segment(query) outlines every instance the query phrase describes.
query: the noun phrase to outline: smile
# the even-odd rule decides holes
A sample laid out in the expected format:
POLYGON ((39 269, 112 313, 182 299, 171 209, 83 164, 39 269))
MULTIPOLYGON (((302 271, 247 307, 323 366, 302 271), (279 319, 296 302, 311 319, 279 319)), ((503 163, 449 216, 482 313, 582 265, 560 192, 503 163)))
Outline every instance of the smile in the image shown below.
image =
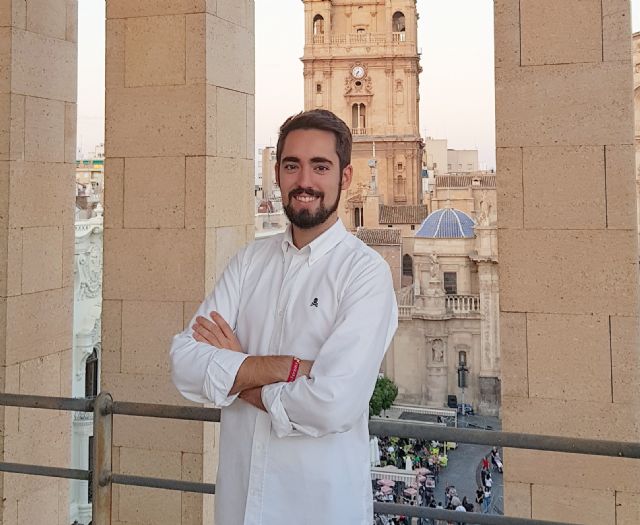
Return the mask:
POLYGON ((319 197, 315 197, 304 194, 299 195, 294 197, 297 201, 308 203, 313 201, 317 199, 319 197))

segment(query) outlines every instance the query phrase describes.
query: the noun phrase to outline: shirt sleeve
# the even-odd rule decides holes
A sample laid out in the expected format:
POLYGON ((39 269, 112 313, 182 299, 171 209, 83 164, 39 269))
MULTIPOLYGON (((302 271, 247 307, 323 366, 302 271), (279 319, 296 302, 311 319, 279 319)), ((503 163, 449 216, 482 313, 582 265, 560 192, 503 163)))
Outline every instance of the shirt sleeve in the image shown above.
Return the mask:
POLYGON ((368 408, 383 357, 397 328, 397 307, 390 269, 385 261, 378 259, 358 273, 357 277, 348 285, 339 307, 333 331, 321 348, 312 368, 311 377, 301 377, 293 382, 267 385, 262 388, 262 401, 272 420, 272 428, 278 437, 305 435, 316 437, 350 430, 368 408))
POLYGON ((200 403, 212 403, 219 407, 229 406, 238 395, 229 396, 229 392, 232 387, 239 369, 248 355, 227 349, 219 349, 205 343, 194 340, 192 327, 197 316, 209 317, 212 311, 217 311, 235 331, 238 315, 241 285, 242 263, 245 250, 242 250, 232 259, 211 293, 200 306, 184 331, 174 337, 170 350, 171 372, 172 381, 181 394, 189 400, 200 403))

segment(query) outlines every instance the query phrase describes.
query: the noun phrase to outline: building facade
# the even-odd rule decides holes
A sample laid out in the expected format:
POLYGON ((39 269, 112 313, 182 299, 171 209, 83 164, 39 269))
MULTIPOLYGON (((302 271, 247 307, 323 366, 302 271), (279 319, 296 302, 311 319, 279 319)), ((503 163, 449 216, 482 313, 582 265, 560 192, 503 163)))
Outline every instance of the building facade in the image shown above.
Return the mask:
POLYGON ((375 187, 382 203, 388 205, 416 205, 421 203, 421 167, 422 143, 419 133, 418 96, 420 66, 417 45, 417 16, 415 0, 361 0, 348 2, 336 0, 304 0, 305 10, 304 89, 305 109, 322 108, 331 110, 351 126, 354 139, 352 160, 355 178, 339 213, 348 229, 357 228, 362 200, 371 187, 375 187))
POLYGON ((477 173, 470 175, 439 175, 430 196, 433 212, 427 217, 411 239, 405 239, 402 258, 402 287, 397 293, 399 308, 399 327, 384 364, 384 372, 398 384, 400 401, 434 407, 447 405, 448 396, 456 396, 458 402, 468 403, 481 414, 498 416, 500 404, 500 382, 499 293, 497 271, 498 258, 495 175, 477 173), (464 383, 458 381, 459 371, 465 376, 464 383))

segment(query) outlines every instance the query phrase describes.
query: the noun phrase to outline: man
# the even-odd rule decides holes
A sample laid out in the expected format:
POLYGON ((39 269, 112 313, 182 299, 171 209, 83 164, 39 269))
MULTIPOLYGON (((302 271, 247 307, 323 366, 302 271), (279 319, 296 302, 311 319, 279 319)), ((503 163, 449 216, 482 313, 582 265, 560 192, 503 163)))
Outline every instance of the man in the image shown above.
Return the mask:
POLYGON ((216 525, 274 525, 284 523, 323 525, 327 523, 371 524, 373 520, 368 438, 368 405, 385 352, 397 327, 397 309, 389 267, 379 255, 346 231, 337 214, 341 191, 349 188, 352 178, 350 129, 330 111, 313 110, 290 117, 281 127, 276 153, 276 174, 290 226, 284 234, 249 244, 232 260, 186 330, 175 337, 171 348, 172 378, 179 391, 190 400, 221 406, 220 455, 216 493, 216 525))

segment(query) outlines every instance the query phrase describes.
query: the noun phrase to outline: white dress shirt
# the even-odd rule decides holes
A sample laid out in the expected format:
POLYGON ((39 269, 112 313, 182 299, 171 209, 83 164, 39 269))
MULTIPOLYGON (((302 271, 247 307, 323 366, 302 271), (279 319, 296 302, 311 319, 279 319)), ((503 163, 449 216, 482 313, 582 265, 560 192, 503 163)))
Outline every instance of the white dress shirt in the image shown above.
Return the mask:
POLYGON ((216 491, 216 525, 279 525, 283 523, 371 525, 373 519, 369 453, 368 407, 382 360, 397 327, 397 309, 389 266, 380 255, 345 230, 340 221, 299 251, 292 243, 290 227, 285 233, 251 243, 232 259, 215 287, 195 314, 208 317, 211 311, 218 311, 234 330, 246 354, 220 349, 195 341, 191 326, 174 338, 171 350, 172 380, 184 397, 197 402, 212 402, 221 408, 220 455, 216 491), (239 368, 247 355, 291 355, 315 361, 309 377, 300 377, 290 383, 278 383, 262 387, 262 397, 267 413, 229 394, 239 368))

